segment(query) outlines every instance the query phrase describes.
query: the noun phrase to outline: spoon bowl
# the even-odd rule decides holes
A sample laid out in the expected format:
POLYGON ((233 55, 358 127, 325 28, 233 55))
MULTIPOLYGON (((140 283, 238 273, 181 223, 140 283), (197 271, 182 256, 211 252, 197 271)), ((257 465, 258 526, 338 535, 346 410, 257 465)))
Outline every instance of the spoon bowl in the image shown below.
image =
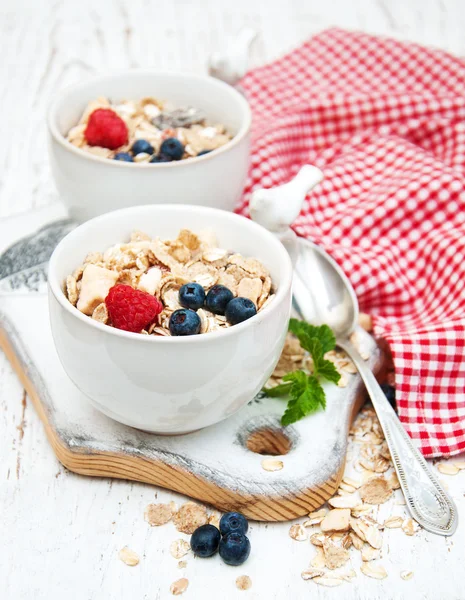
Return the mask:
POLYGON ((300 250, 298 254, 294 269, 294 287, 293 302, 294 308, 303 319, 311 323, 324 323, 330 326, 336 337, 349 337, 357 325, 359 312, 357 299, 354 290, 347 277, 339 266, 326 252, 311 241, 300 239, 299 244, 300 250))

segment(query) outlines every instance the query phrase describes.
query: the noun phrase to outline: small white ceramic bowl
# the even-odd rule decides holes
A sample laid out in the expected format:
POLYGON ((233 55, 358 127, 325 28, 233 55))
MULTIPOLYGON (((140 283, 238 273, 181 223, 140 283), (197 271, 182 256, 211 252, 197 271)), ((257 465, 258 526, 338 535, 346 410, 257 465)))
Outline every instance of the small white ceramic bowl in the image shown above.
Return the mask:
POLYGON ((246 99, 234 88, 212 77, 182 73, 166 73, 151 71, 132 70, 107 76, 96 77, 68 88, 59 93, 48 112, 49 149, 52 171, 59 194, 69 208, 71 216, 80 222, 115 209, 146 204, 194 204, 232 210, 240 197, 245 183, 249 161, 251 113, 246 99), (110 160, 95 156, 70 144, 66 139, 67 131, 77 123, 88 102, 103 95, 115 102, 152 96, 169 101, 176 106, 190 105, 203 110, 210 122, 223 124, 234 137, 230 142, 216 150, 200 157, 168 163, 140 164, 110 160))
POLYGON ((159 205, 135 207, 105 214, 79 226, 61 241, 52 255, 49 266, 49 303, 52 332, 59 357, 69 377, 100 411, 122 423, 148 431, 165 434, 179 434, 193 431, 220 421, 232 414, 254 397, 272 373, 282 350, 290 316, 292 268, 290 258, 284 247, 270 232, 248 219, 226 211, 202 207, 159 205), (187 337, 156 337, 122 331, 100 323, 84 315, 68 302, 63 291, 65 277, 76 268, 89 251, 103 251, 111 245, 127 240, 132 230, 141 230, 154 237, 174 238, 182 227, 198 231, 208 226, 214 230, 221 246, 261 260, 269 270, 277 290, 274 300, 255 316, 245 322, 222 331, 187 337))

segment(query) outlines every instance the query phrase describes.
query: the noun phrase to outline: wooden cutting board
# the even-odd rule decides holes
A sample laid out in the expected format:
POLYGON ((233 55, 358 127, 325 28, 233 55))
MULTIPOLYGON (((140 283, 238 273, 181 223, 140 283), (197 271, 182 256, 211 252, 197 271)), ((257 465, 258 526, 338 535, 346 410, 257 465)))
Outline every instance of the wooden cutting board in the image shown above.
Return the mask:
MULTIPOLYGON (((327 409, 284 429, 279 423, 285 404, 281 399, 263 398, 259 395, 240 411, 222 423, 185 436, 157 436, 119 424, 96 411, 65 374, 55 350, 50 329, 45 285, 46 261, 56 243, 72 227, 61 207, 57 206, 0 222, 0 346, 9 358, 43 422, 47 436, 59 460, 70 470, 84 475, 112 477, 142 481, 170 489, 210 504, 223 511, 239 510, 252 519, 267 521, 284 521, 303 515, 317 508, 336 491, 344 470, 348 428, 365 398, 364 388, 358 375, 348 375, 348 387, 340 388, 330 384, 326 387, 327 409), (277 455, 283 464, 282 470, 269 472, 262 467, 262 459, 277 455)), ((381 354, 372 338, 361 330, 361 337, 373 371, 381 368, 381 354)))

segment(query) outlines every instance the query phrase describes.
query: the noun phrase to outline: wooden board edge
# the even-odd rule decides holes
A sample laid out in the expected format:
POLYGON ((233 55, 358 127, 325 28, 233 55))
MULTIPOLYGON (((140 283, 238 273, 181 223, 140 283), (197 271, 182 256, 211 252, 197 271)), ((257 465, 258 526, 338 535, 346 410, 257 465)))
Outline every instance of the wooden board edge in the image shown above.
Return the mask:
MULTIPOLYGON (((213 506, 221 511, 238 510, 252 520, 272 522, 291 520, 305 515, 318 508, 334 495, 343 476, 345 465, 345 457, 339 470, 321 485, 304 490, 293 496, 268 496, 244 494, 225 489, 199 476, 155 459, 148 459, 104 451, 86 452, 71 449, 63 443, 51 424, 34 385, 22 367, 21 362, 4 330, 0 328, 0 345, 31 400, 42 422, 47 437, 58 460, 69 470, 78 474, 99 477, 107 477, 130 480, 153 484, 186 495, 213 506)), ((349 420, 349 427, 365 400, 364 388, 354 403, 352 413, 349 420)))

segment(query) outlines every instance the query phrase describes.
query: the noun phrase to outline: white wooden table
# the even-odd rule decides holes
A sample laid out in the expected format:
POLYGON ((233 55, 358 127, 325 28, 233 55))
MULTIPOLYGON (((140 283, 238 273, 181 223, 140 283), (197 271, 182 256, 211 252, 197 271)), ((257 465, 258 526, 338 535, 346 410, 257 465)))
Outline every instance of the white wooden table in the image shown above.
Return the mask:
MULTIPOLYGON (((354 582, 334 589, 323 588, 299 578, 314 552, 308 543, 297 543, 287 536, 289 525, 251 525, 252 556, 244 566, 234 570, 217 560, 188 559, 188 567, 181 572, 169 552, 169 542, 180 537, 172 524, 152 529, 143 520, 144 507, 153 500, 184 502, 184 498, 146 485, 84 478, 64 471, 47 443, 41 424, 4 356, 0 353, 0 598, 7 600, 54 598, 151 600, 170 597, 169 585, 183 575, 191 581, 185 598, 247 598, 273 599, 317 597, 343 599, 403 598, 445 600, 464 599, 465 471, 454 477, 443 476, 458 505, 462 520, 457 536, 445 540, 422 532, 411 539, 395 530, 386 534, 382 561, 390 576, 380 582, 359 573, 354 582), (126 544, 141 555, 141 563, 132 569, 117 559, 117 551, 126 544), (247 592, 237 590, 233 581, 242 573, 251 576, 254 586, 247 592), (415 572, 412 581, 402 581, 399 572, 405 569, 415 572)), ((465 14, 461 0, 362 0, 322 2, 311 0, 233 0, 160 1, 140 0, 68 0, 3 0, 0 6, 0 112, 2 139, 0 146, 0 217, 42 206, 57 198, 48 167, 44 121, 46 109, 56 90, 95 71, 133 67, 204 71, 208 53, 221 47, 225 40, 246 24, 262 31, 251 60, 255 65, 278 56, 317 31, 333 25, 383 34, 437 46, 465 56, 465 14)))

